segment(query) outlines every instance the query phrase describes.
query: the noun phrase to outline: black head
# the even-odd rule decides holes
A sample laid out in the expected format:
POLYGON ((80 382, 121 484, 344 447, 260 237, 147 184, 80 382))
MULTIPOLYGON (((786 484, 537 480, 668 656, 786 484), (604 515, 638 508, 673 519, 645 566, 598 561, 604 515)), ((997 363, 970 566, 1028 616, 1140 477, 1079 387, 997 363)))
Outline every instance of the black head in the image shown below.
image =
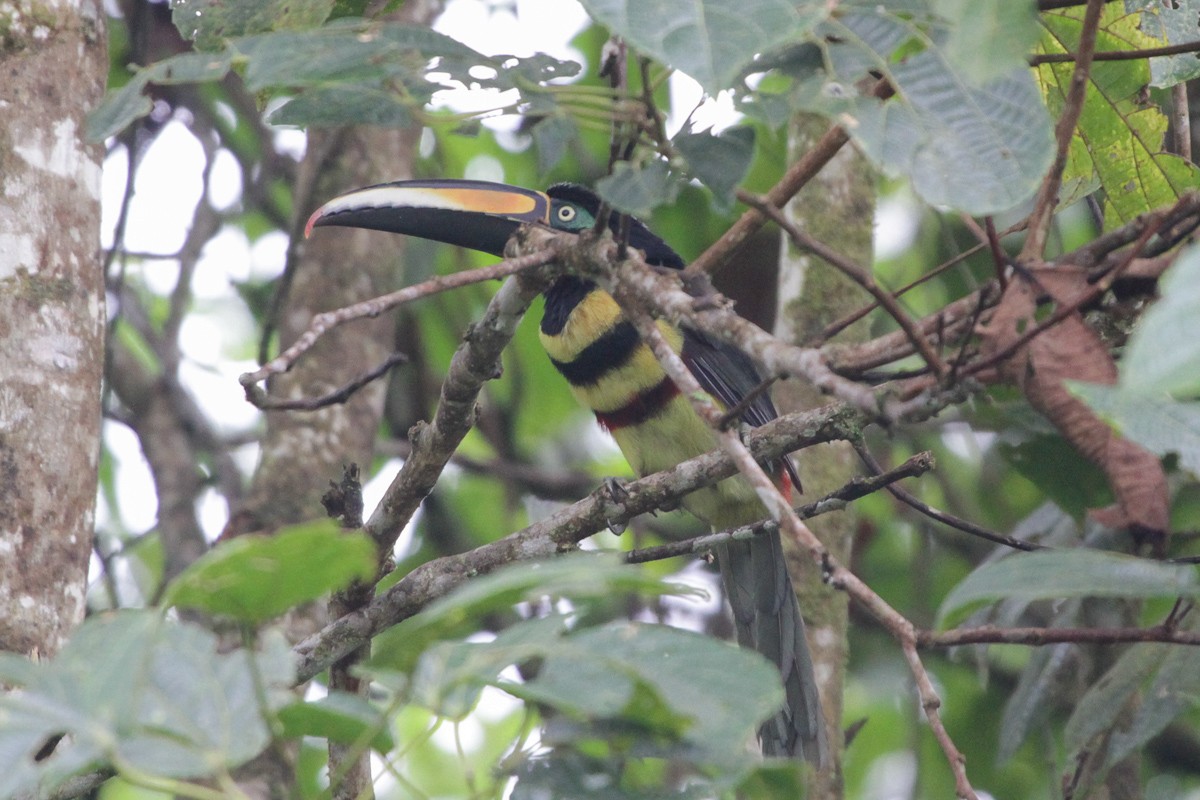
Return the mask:
MULTIPOLYGON (((600 211, 601 200, 592 190, 577 184, 559 183, 550 187, 546 193, 551 199, 550 224, 556 229, 580 232, 594 227, 596 218, 600 211)), ((649 264, 682 270, 684 263, 680 256, 658 236, 652 232, 638 219, 629 217, 629 245, 644 252, 649 264)), ((614 236, 618 235, 618 214, 610 215, 609 228, 614 236)))

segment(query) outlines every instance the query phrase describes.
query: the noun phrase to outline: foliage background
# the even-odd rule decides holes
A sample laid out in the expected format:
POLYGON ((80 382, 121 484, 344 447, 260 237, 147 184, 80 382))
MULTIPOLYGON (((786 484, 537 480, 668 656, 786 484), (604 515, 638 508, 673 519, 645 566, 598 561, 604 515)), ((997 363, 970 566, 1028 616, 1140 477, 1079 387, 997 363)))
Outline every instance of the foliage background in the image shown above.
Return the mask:
MULTIPOLYGON (((304 136, 293 126, 362 123, 421 127, 413 175, 486 178, 537 188, 562 179, 594 184, 607 174, 612 115, 595 68, 609 32, 574 8, 453 2, 441 17, 470 16, 484 32, 472 50, 413 26, 371 39, 368 59, 355 49, 364 34, 346 19, 374 9, 312 1, 281 4, 125 3, 110 20, 110 98, 91 120, 108 148, 104 229, 112 313, 100 494, 90 610, 148 607, 223 528, 236 525, 258 458, 264 418, 244 403, 236 376, 276 349, 281 321, 272 298, 301 245, 297 228, 320 201, 303 169, 304 136), (155 447, 138 400, 160 391, 184 426, 187 488, 163 508, 164 466, 140 454, 155 447), (569 48, 546 58, 507 59, 506 26, 537 28, 540 14, 579 21, 569 48), (435 80, 509 91, 494 104, 523 118, 426 106, 428 58, 438 58, 435 80), (572 70, 559 57, 583 61, 577 76, 546 82, 572 70)), ((1050 121, 1060 113, 1071 63, 1026 70, 1027 54, 1075 51, 1079 41, 1079 10, 1035 14, 1034 3, 892 2, 879 18, 848 2, 822 44, 789 52, 740 107, 751 114, 730 137, 677 138, 673 173, 650 159, 626 182, 600 183, 616 206, 638 212, 689 261, 735 222, 734 185, 759 195, 773 186, 788 162, 786 119, 798 112, 858 115, 855 142, 879 169, 875 280, 885 288, 905 285, 979 242, 957 211, 995 215, 1000 230, 1020 218, 1049 161, 1050 121), (871 54, 903 94, 901 120, 856 97, 834 97, 803 77, 815 58, 828 79, 851 82, 871 54), (918 60, 933 54, 959 85, 923 106, 918 60), (1000 170, 972 136, 987 129, 1018 152, 1016 168, 1000 170), (898 130, 932 130, 924 148, 896 146, 898 130), (1020 72, 1024 77, 985 96, 979 85, 1020 72), (953 117, 977 99, 981 114, 957 127, 953 117)), ((371 740, 382 797, 489 796, 513 789, 499 763, 534 787, 571 777, 573 762, 541 777, 514 758, 540 736, 534 709, 491 687, 474 708, 474 680, 499 665, 562 651, 561 631, 519 620, 511 605, 547 589, 508 577, 376 643, 383 704, 349 701, 323 715, 284 696, 290 668, 273 633, 259 638, 259 686, 215 654, 198 661, 249 709, 272 708, 275 726, 233 716, 207 729, 255 732, 176 752, 128 750, 101 798, 155 796, 151 765, 182 781, 205 773, 191 758, 214 758, 231 769, 274 739, 296 742, 297 795, 320 797, 325 750, 299 734, 371 740), (428 642, 421 673, 407 681, 395 672, 414 657, 396 642, 428 642), (451 640, 474 631, 476 643, 502 637, 483 657, 451 640), (456 721, 438 711, 471 710, 456 721)), ((1191 648, 996 645, 924 651, 974 787, 994 797, 1058 797, 1077 757, 1115 724, 1132 725, 1132 797, 1200 796, 1200 732, 1191 648)), ((629 468, 569 396, 536 342, 536 306, 504 355, 504 377, 483 389, 480 419, 395 549, 397 577, 436 557, 470 550, 529 524, 629 468)), ((994 388, 931 421, 870 433, 866 444, 886 464, 932 450, 938 467, 909 486, 923 501, 994 531, 1058 546, 1130 550, 1129 540, 1089 522, 1085 512, 1112 502, 1106 479, 1012 389, 994 388)), ((1177 62, 1098 62, 1068 164, 1064 195, 1100 197, 1101 219, 1081 199, 1055 219, 1050 250, 1064 253, 1195 188, 1196 169, 1181 156, 1162 154, 1170 87, 1195 77, 1177 62)), ((956 783, 917 705, 908 667, 890 635, 852 606, 844 722, 857 730, 844 761, 845 797, 952 797, 956 783)), ((1000 554, 993 546, 936 523, 880 492, 859 500, 851 569, 919 627, 935 627, 946 596, 1000 554)), ((375 456, 363 465, 368 513, 411 446, 406 432, 434 412, 438 390, 464 329, 481 315, 494 288, 477 284, 400 308, 389 345, 410 359, 388 376, 375 456)), ((242 616, 261 620, 370 569, 370 554, 330 545, 330 531, 318 525, 292 530, 296 542, 273 553, 250 548, 168 590, 164 600, 242 616), (245 574, 255 561, 279 566, 269 577, 245 574)), ((664 5, 589 1, 587 12, 626 35, 633 49, 681 69, 712 91, 731 86, 746 55, 822 20, 809 5, 759 0, 742 10, 757 33, 725 60, 659 34, 684 13, 664 5)), ((664 620, 692 630, 723 631, 718 602, 663 595, 662 577, 717 590, 708 568, 678 559, 649 565, 635 577, 595 566, 563 565, 558 586, 585 621, 664 620)), ((972 622, 1110 627, 1159 623, 1195 584, 1180 583, 1105 602, 1066 586, 1069 563, 1042 588, 1057 601, 1029 603, 1012 583, 982 596, 1003 601, 973 612, 972 622)), ((6 679, 54 695, 103 649, 113 657, 100 676, 137 674, 141 649, 198 633, 106 616, 60 656, 62 675, 32 679, 16 661, 5 662, 6 679)), ((1195 481, 1197 424, 1193 412, 1165 442, 1142 442, 1170 457, 1172 556, 1194 554, 1200 495, 1195 481)), ((985 249, 903 297, 912 315, 928 314, 983 285, 996 271, 985 249)), ((485 257, 413 240, 390 267, 399 286, 481 265, 485 257)), ((1106 3, 1097 50, 1120 50, 1158 45, 1138 3, 1106 3)), ((622 536, 599 534, 595 546, 618 551, 698 532, 685 514, 638 518, 622 536)), ((1146 300, 1111 303, 1091 320, 1122 345, 1146 300)), ((86 712, 119 741, 140 723, 66 695, 55 695, 64 714, 86 712)), ((1191 307, 1182 300, 1141 353, 1196 349, 1179 330, 1191 307)), ((768 797, 795 779, 740 765, 718 775, 768 797)), ((762 284, 749 287, 734 264, 718 284, 768 329, 774 308, 751 309, 762 284)), ((663 707, 630 703, 617 716, 627 723, 672 729, 663 707)), ((651 91, 676 126, 693 110, 679 86, 651 91)), ((663 780, 622 764, 629 796, 651 796, 663 780)), ((1161 15, 1169 42, 1200 40, 1200 30, 1172 24, 1196 9, 1184 2, 1179 16, 1161 15)), ((747 677, 746 686, 710 690, 750 707, 768 692, 747 677)), ((1078 571, 1094 585, 1126 574, 1105 563, 1078 571)), ((533 699, 570 711, 579 698, 547 690, 533 699)), ((662 675, 632 658, 619 665, 650 685, 662 675)), ((1118 392, 1108 399, 1133 420, 1148 412, 1118 392)), ((1194 292, 1200 277, 1181 262, 1180 292, 1194 292)), ((868 319, 873 336, 895 327, 878 311, 868 319)), ((582 649, 581 662, 612 649, 603 639, 582 649)), ((1196 398, 1195 383, 1171 388, 1177 402, 1196 398)), ((718 681, 719 675, 676 675, 679 684, 718 681)), ((106 760, 110 740, 97 735, 92 757, 106 760)), ((170 647, 206 652, 207 642, 171 642, 170 647)), ((186 660, 167 655, 162 670, 181 671, 186 660)), ((96 680, 95 697, 114 691, 112 682, 96 680)))

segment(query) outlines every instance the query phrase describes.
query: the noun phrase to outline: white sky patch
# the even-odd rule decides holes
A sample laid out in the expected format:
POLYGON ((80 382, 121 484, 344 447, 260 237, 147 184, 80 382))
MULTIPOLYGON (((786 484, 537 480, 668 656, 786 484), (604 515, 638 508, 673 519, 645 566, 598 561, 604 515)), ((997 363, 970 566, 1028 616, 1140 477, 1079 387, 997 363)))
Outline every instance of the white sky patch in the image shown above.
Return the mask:
POLYGON ((711 129, 715 135, 737 123, 742 117, 735 110, 731 93, 722 91, 716 98, 705 98, 703 90, 695 80, 682 73, 676 72, 671 75, 668 82, 671 100, 671 112, 668 116, 666 126, 668 134, 673 136, 679 132, 690 114, 691 131, 695 133, 711 129))
POLYGON ((500 182, 505 181, 504 167, 495 157, 488 155, 480 155, 470 159, 464 170, 464 178, 483 181, 500 182))
POLYGON ((912 246, 919 228, 920 215, 918 206, 909 192, 904 191, 890 194, 880 199, 875 212, 874 237, 875 259, 884 260, 896 257, 912 246))
MULTIPOLYGON (((202 177, 205 161, 201 146, 183 124, 172 120, 164 128, 146 152, 136 174, 134 192, 125 240, 126 248, 134 252, 168 254, 176 253, 183 244, 192 215, 202 190, 202 177)), ((118 194, 117 203, 119 209, 120 198, 118 194)))
POLYGON ((124 527, 133 534, 141 534, 152 528, 157 523, 157 502, 150 470, 135 433, 125 425, 105 420, 102 431, 105 446, 111 454, 115 463, 114 478, 116 500, 124 527))
POLYGON ((181 363, 179 373, 180 382, 198 402, 219 434, 231 434, 248 430, 258 423, 260 412, 246 401, 237 377, 243 372, 257 368, 248 362, 237 362, 221 360, 216 368, 205 367, 185 358, 181 363))
POLYGON ((943 445, 954 454, 965 460, 977 463, 981 460, 983 454, 992 444, 996 438, 995 434, 985 431, 977 431, 965 422, 949 422, 943 428, 940 435, 943 445))
POLYGON ((210 173, 209 194, 209 203, 216 209, 220 211, 228 210, 241 199, 242 191, 242 175, 241 168, 236 159, 229 150, 222 148, 216 153, 210 173))
POLYGON ((288 236, 281 231, 273 231, 256 239, 251 246, 250 274, 240 274, 238 270, 239 265, 228 265, 231 280, 244 280, 252 278, 256 280, 271 280, 281 275, 286 265, 286 256, 288 244, 288 236))
POLYGON ((128 172, 128 151, 122 147, 113 149, 103 163, 101 186, 101 244, 106 249, 113 247, 113 236, 119 213, 128 172))
POLYGON ((274 131, 275 148, 282 154, 291 156, 299 162, 303 157, 306 151, 307 141, 306 133, 302 130, 294 128, 276 127, 274 131))
MULTIPOLYGON (((525 58, 541 51, 553 57, 582 64, 586 71, 588 62, 584 54, 568 44, 586 25, 589 17, 575 0, 520 0, 502 5, 476 0, 452 0, 434 24, 434 29, 486 55, 511 55, 525 58)), ((504 106, 517 100, 516 92, 482 91, 458 88, 439 91, 435 96, 435 105, 445 106, 456 111, 476 113, 504 106)), ((520 121, 514 114, 488 120, 489 126, 501 130, 515 129, 520 121)))
POLYGON ((229 517, 229 510, 226 501, 215 488, 209 487, 204 490, 196 502, 196 513, 200 527, 207 541, 211 543, 220 535, 229 517))
POLYGON ((216 235, 207 242, 192 278, 192 291, 196 300, 216 300, 228 296, 232 290, 229 273, 230 269, 241 270, 250 260, 250 245, 242 229, 232 226, 224 226, 216 235))

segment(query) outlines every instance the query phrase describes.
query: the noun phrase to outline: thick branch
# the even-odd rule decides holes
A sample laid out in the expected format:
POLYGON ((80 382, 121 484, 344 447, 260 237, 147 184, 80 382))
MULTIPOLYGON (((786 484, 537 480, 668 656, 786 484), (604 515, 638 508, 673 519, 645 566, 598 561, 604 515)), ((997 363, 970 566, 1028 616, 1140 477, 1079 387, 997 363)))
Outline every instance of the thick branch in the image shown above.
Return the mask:
POLYGON ((949 647, 977 644, 1019 644, 1037 646, 1065 643, 1111 644, 1141 642, 1157 642, 1196 646, 1200 646, 1200 633, 1161 625, 1149 628, 1009 628, 991 626, 983 626, 945 631, 918 631, 918 646, 924 648, 949 647))
POLYGON ((516 327, 531 303, 544 289, 548 280, 547 276, 509 278, 494 297, 481 320, 470 328, 452 359, 442 389, 438 407, 432 422, 415 424, 408 434, 413 451, 388 488, 383 498, 366 523, 365 530, 375 541, 380 553, 390 553, 399 535, 422 501, 432 489, 458 445, 474 423, 478 394, 484 383, 501 375, 501 354, 515 333, 516 327))
MULTIPOLYGON (((732 475, 736 468, 724 453, 713 452, 685 462, 668 471, 625 484, 619 500, 614 500, 604 488, 527 528, 466 553, 434 560, 418 567, 366 606, 334 621, 293 648, 298 658, 298 681, 308 680, 388 627, 415 614, 432 601, 451 591, 473 575, 488 572, 508 563, 549 557, 602 530, 625 523, 637 515, 663 507, 675 507, 683 495, 732 475)), ((831 405, 818 409, 786 415, 748 433, 746 441, 756 458, 770 461, 798 448, 825 441, 857 438, 867 421, 864 416, 843 405, 831 405)))

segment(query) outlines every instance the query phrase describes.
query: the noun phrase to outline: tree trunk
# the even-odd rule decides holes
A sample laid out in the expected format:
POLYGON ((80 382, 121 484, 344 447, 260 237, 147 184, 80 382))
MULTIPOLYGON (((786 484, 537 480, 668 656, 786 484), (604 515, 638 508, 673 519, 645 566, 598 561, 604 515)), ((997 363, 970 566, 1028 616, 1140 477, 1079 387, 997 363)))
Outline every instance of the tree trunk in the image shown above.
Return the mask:
POLYGON ((101 3, 88 0, 47 4, 19 1, 0 10, 0 103, 4 121, 0 131, 0 293, 0 650, 44 657, 56 652, 85 611, 88 563, 92 546, 101 414, 100 397, 105 321, 105 294, 99 254, 101 147, 83 142, 84 117, 102 96, 107 68, 106 38, 101 3))
MULTIPOLYGON (((847 657, 848 604, 845 594, 822 584, 810 559, 792 550, 789 554, 795 584, 806 621, 834 758, 828 769, 812 773, 808 797, 824 799, 843 797, 841 715, 847 657)), ((807 232, 869 269, 872 262, 874 179, 868 164, 851 146, 846 146, 785 209, 789 218, 807 232)), ((775 332, 783 340, 800 343, 869 299, 850 279, 822 260, 793 248, 785 233, 780 272, 779 301, 775 332)), ((815 498, 846 483, 857 471, 854 450, 842 441, 807 448, 797 456, 806 499, 815 498)), ((841 564, 849 564, 856 517, 853 507, 812 519, 809 526, 841 564)), ((808 150, 828 127, 828 120, 803 114, 793 121, 789 146, 793 159, 808 150)), ((787 381, 774 394, 783 412, 819 405, 826 401, 814 388, 787 381)), ((844 341, 865 339, 865 325, 859 324, 842 335, 844 341)))

